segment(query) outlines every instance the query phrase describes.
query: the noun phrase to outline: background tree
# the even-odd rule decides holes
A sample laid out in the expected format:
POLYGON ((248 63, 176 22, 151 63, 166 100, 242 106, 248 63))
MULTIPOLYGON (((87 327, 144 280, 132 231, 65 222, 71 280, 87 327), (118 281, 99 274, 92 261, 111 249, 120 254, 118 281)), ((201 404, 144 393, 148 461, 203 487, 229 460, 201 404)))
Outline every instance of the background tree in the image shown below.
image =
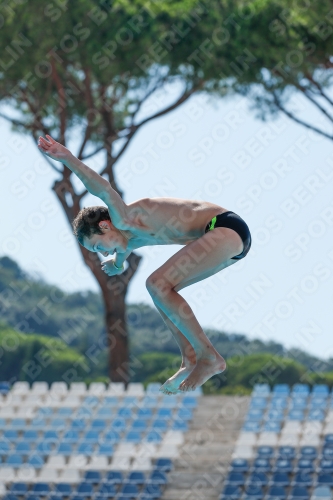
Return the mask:
MULTIPOLYGON (((0 96, 2 104, 10 105, 17 113, 17 119, 3 112, 1 116, 12 123, 13 130, 30 134, 37 145, 38 135, 48 133, 65 146, 71 131, 80 132, 82 142, 75 156, 85 161, 103 152, 104 164, 100 172, 121 195, 114 176, 114 166, 124 153, 134 136, 143 125, 172 111, 186 101, 196 92, 209 92, 220 96, 232 91, 250 94, 263 112, 281 110, 296 119, 285 107, 284 99, 290 88, 299 90, 331 121, 331 117, 321 103, 332 104, 327 92, 330 81, 330 37, 319 25, 324 19, 329 33, 331 20, 328 0, 321 1, 320 8, 311 0, 307 0, 306 8, 290 5, 286 1, 256 0, 246 5, 240 0, 165 1, 156 2, 116 0, 82 0, 73 4, 63 0, 46 5, 38 0, 3 5, 0 15, 0 96), (183 89, 174 102, 143 118, 141 112, 149 98, 165 85, 180 81, 183 89)), ((125 317, 125 298, 128 287, 141 258, 134 253, 128 258, 129 268, 120 276, 110 278, 101 271, 99 257, 79 246, 82 257, 99 284, 104 301, 106 328, 110 349, 110 378, 115 381, 128 381, 128 347, 125 317)), ((44 158, 59 175, 53 189, 70 223, 80 209, 87 191, 76 188, 69 169, 44 158)), ((305 124, 315 130, 319 127, 305 124)))

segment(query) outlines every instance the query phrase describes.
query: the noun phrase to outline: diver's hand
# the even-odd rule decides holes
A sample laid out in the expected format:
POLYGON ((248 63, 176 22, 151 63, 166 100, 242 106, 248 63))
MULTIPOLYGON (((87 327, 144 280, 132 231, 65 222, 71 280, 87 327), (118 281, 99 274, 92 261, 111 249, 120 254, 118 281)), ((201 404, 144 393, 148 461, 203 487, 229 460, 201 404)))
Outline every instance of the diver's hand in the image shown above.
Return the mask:
POLYGON ((38 147, 40 151, 47 156, 55 160, 62 162, 70 158, 72 154, 66 147, 57 142, 50 136, 46 134, 47 140, 40 136, 38 143, 38 147))
POLYGON ((118 270, 114 265, 115 259, 113 258, 111 259, 110 259, 101 263, 102 269, 107 275, 112 276, 122 274, 122 273, 124 270, 124 264, 121 269, 118 270))

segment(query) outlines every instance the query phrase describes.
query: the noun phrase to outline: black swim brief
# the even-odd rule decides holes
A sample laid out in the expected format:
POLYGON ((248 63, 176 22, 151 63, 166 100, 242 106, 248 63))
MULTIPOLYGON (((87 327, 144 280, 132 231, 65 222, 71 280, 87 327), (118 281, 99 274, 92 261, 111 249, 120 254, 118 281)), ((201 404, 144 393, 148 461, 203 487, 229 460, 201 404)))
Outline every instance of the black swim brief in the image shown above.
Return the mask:
POLYGON ((241 259, 245 257, 249 251, 251 246, 251 235, 248 227, 244 220, 238 215, 231 211, 227 211, 214 217, 207 225, 205 229, 205 233, 217 227, 226 227, 232 229, 238 233, 242 240, 244 245, 244 248, 242 253, 231 258, 235 260, 241 259))

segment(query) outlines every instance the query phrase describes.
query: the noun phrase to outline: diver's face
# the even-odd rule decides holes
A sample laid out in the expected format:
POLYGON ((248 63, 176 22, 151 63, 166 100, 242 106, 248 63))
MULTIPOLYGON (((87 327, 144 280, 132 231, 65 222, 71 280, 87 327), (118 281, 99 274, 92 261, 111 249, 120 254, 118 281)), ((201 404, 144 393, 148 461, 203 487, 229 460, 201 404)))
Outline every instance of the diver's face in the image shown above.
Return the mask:
POLYGON ((98 252, 106 257, 116 252, 117 250, 122 248, 124 238, 122 234, 112 225, 110 221, 106 220, 107 221, 100 221, 99 226, 103 234, 93 234, 88 238, 84 238, 84 247, 93 252, 98 252))

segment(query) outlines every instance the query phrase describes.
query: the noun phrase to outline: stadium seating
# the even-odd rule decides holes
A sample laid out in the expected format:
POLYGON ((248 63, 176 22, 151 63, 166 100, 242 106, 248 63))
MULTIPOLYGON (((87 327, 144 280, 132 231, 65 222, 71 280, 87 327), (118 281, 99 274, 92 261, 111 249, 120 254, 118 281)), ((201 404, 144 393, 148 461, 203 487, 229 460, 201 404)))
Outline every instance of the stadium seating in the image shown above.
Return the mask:
POLYGON ((0 497, 4 500, 83 500, 93 498, 98 500, 139 498, 143 500, 160 499, 168 481, 168 473, 172 468, 172 459, 178 456, 195 407, 200 389, 189 394, 178 394, 169 398, 158 391, 160 384, 149 384, 146 391, 141 383, 129 383, 127 389, 120 383, 91 383, 88 388, 83 382, 72 383, 69 387, 63 382, 53 382, 49 388, 47 382, 34 382, 31 386, 26 382, 16 382, 11 386, 5 382, 0 382, 0 497))
POLYGON ((320 500, 333 500, 333 394, 326 385, 318 384, 311 389, 308 385, 299 383, 290 388, 285 384, 277 384, 271 389, 268 384, 258 384, 254 386, 245 420, 236 442, 229 468, 219 500, 320 500))

